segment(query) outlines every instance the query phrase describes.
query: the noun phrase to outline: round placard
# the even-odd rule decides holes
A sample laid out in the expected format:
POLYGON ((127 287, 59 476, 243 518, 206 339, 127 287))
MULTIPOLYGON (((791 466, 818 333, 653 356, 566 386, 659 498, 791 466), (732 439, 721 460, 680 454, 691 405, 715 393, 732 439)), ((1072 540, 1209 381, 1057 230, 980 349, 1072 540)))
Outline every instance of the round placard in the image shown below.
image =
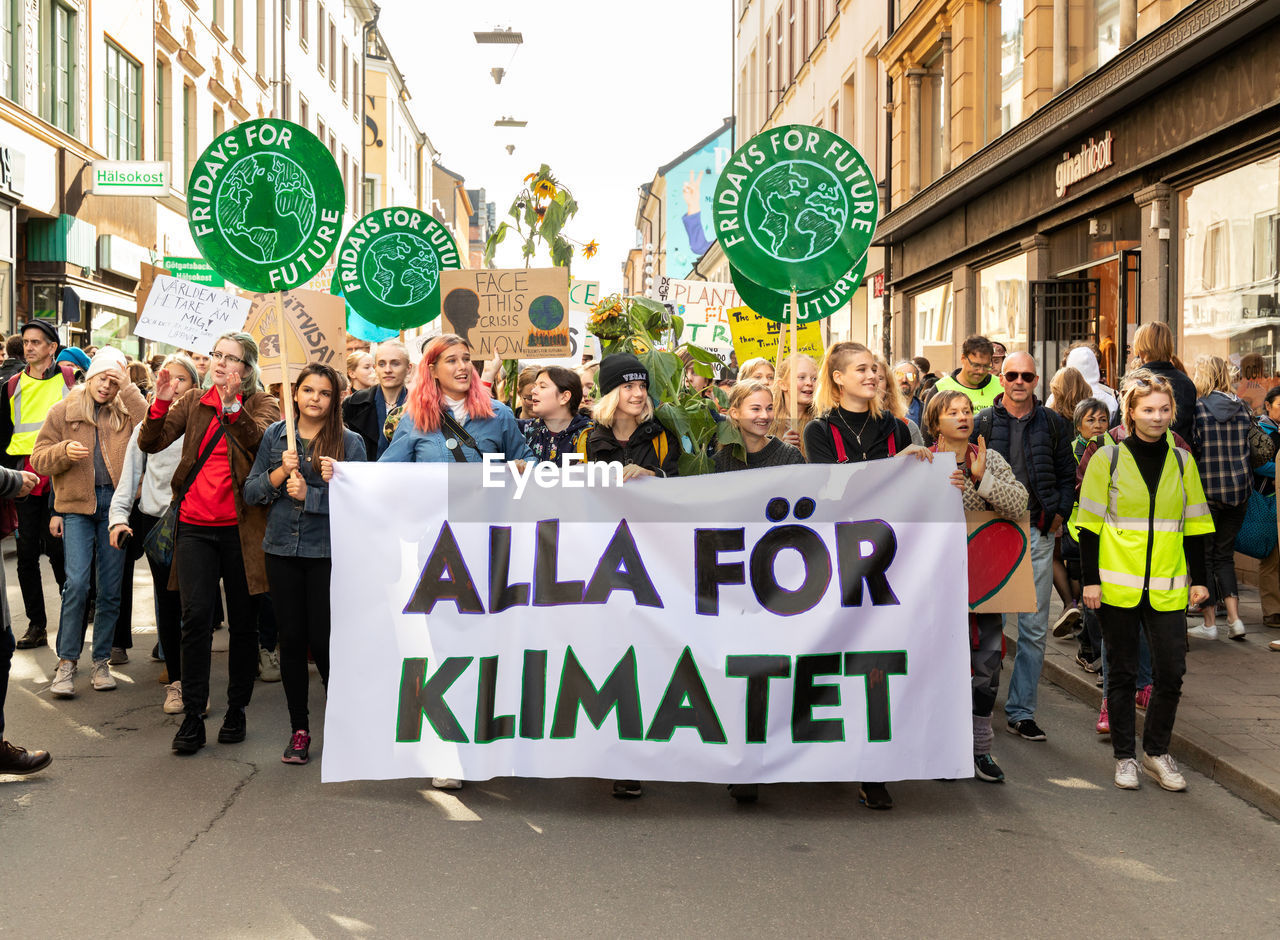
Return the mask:
POLYGON ((369 212, 349 231, 338 252, 333 284, 340 286, 347 302, 364 319, 380 327, 399 330, 422 326, 440 315, 439 275, 442 270, 461 268, 461 258, 454 238, 444 226, 428 213, 410 207, 390 207, 369 212))
POLYGON ((252 292, 274 292, 298 287, 313 278, 327 262, 338 244, 345 205, 345 189, 340 171, 327 147, 313 133, 292 122, 272 119, 246 121, 216 138, 197 160, 187 185, 188 224, 201 255, 224 279, 252 292))
MULTIPOLYGON (((829 286, 797 292, 797 322, 802 323, 820 320, 846 309, 849 301, 860 285, 865 274, 867 259, 865 254, 853 267, 829 286)), ((789 323, 790 295, 788 291, 765 287, 755 283, 734 267, 730 266, 731 279, 744 305, 767 319, 784 324, 789 323)))
POLYGON ((874 234, 878 213, 878 193, 872 170, 851 143, 828 130, 805 125, 785 125, 754 136, 733 155, 717 181, 714 206, 716 235, 730 263, 758 285, 781 290, 804 290, 831 286, 866 254, 874 234))

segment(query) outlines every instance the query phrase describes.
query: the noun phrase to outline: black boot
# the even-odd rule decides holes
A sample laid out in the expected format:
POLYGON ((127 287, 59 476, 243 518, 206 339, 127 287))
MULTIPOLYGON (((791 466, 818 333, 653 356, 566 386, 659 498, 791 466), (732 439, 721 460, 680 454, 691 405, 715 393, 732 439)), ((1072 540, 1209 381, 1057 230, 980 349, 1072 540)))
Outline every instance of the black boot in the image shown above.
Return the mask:
POLYGON ((172 743, 173 750, 181 754, 193 754, 206 744, 205 728, 203 720, 195 715, 187 714, 172 743))
POLYGON ((7 741, 0 740, 0 774, 26 775, 37 772, 49 765, 51 758, 47 751, 35 750, 31 751, 14 745, 7 741))
POLYGON ((218 736, 218 742, 224 744, 244 742, 246 735, 246 718, 244 708, 232 706, 228 708, 218 736))
POLYGON ((45 627, 38 627, 30 626, 22 638, 17 640, 15 645, 17 649, 34 649, 44 647, 47 643, 47 632, 45 627))

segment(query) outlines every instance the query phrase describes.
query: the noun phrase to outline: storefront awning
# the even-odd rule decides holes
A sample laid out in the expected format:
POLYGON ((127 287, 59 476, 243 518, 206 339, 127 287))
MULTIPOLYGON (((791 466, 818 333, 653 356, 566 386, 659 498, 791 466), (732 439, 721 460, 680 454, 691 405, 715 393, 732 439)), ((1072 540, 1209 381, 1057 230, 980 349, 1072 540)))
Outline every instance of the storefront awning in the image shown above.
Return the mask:
POLYGON ((64 290, 64 299, 67 291, 73 292, 79 301, 110 309, 126 315, 133 316, 136 312, 136 298, 131 294, 98 288, 85 287, 79 284, 66 284, 64 290))

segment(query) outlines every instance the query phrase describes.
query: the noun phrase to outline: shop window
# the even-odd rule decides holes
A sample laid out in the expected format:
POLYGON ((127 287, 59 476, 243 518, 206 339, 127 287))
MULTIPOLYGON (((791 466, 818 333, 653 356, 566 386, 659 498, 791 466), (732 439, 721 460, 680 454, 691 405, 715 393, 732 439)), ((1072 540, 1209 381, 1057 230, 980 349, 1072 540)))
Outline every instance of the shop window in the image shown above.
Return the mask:
POLYGON ((1074 83, 1095 71, 1118 54, 1120 50, 1120 5, 1123 0, 1068 0, 1068 81, 1074 83))
POLYGON ((1180 193, 1180 245, 1181 330, 1179 356, 1188 364, 1204 353, 1219 356, 1242 368, 1247 364, 1255 380, 1261 375, 1261 391, 1280 382, 1276 348, 1280 324, 1280 157, 1273 155, 1202 182, 1180 193))
POLYGON ((912 308, 914 317, 915 337, 914 349, 917 354, 922 353, 925 346, 942 345, 950 345, 953 340, 953 286, 949 281, 934 288, 915 294, 912 298, 912 308))
POLYGON ((984 66, 984 93, 985 103, 983 119, 984 142, 989 142, 1009 130, 1021 121, 1023 100, 1023 0, 989 0, 982 6, 985 19, 984 66))
POLYGON ((141 158, 139 127, 139 119, 141 88, 141 66, 108 39, 106 46, 106 155, 112 160, 136 160, 141 158))
POLYGON ((1003 342, 1010 352, 1027 348, 1028 306, 1028 255, 1021 254, 977 270, 978 314, 979 332, 991 340, 1003 342))

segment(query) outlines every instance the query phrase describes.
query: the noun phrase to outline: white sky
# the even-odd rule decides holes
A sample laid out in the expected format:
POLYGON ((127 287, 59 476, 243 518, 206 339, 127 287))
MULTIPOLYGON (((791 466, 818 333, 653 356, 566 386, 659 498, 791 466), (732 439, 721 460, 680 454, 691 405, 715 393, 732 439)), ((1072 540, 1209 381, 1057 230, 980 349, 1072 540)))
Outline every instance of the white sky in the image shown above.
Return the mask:
MULTIPOLYGON (((545 162, 572 191, 581 209, 565 233, 581 242, 597 239, 601 251, 589 262, 577 252, 571 268, 575 278, 600 281, 605 294, 622 288, 621 264, 634 244, 638 186, 651 180, 654 172, 716 129, 732 111, 731 0, 477 0, 383 0, 379 28, 409 88, 414 118, 440 153, 440 163, 465 177, 467 189, 485 188, 501 223, 525 176, 545 162), (510 26, 523 33, 523 46, 478 45, 471 33, 510 26), (508 115, 530 122, 525 129, 494 128, 493 121, 508 115), (488 71, 497 65, 508 69, 501 85, 495 85, 488 71), (504 149, 509 142, 517 145, 513 156, 504 149)), ((517 236, 511 233, 496 258, 499 266, 521 267, 517 236)), ((538 267, 551 264, 545 248, 534 260, 538 267)))

